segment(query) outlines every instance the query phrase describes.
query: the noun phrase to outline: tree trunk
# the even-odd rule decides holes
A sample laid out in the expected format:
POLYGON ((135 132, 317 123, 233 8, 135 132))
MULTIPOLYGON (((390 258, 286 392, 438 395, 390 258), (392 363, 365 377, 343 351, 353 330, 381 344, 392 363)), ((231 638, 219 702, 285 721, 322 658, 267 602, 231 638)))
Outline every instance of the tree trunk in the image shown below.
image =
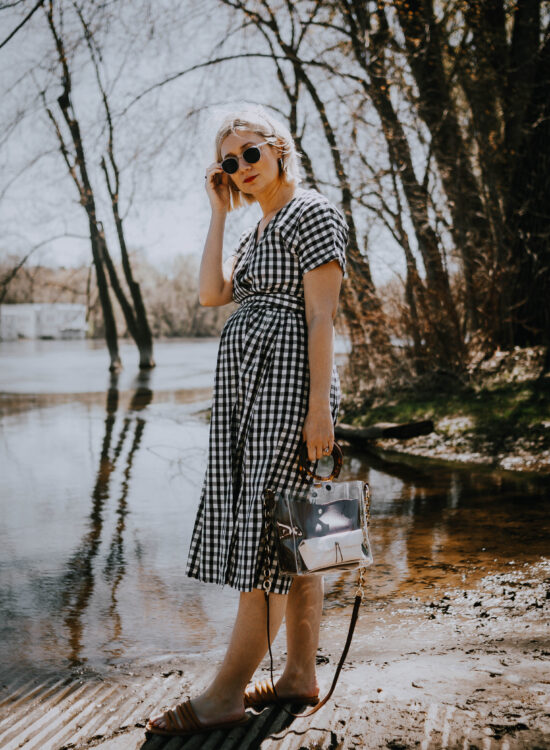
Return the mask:
MULTIPOLYGON (((479 304, 476 277, 481 268, 494 266, 493 241, 487 222, 483 205, 479 197, 478 186, 471 169, 467 150, 460 131, 455 106, 450 94, 450 86, 444 71, 439 24, 435 21, 431 0, 409 0, 394 3, 405 38, 409 63, 419 90, 418 109, 419 114, 429 128, 432 140, 431 147, 437 161, 441 178, 448 198, 448 204, 453 220, 451 227, 456 246, 462 256, 466 294, 466 308, 471 327, 475 330, 482 324, 478 314, 479 304)), ((487 324, 486 315, 482 325, 487 324)))
MULTIPOLYGON (((109 158, 115 177, 115 188, 112 187, 105 160, 102 158, 101 165, 104 173, 109 194, 120 248, 123 270, 133 302, 133 309, 124 296, 124 302, 120 301, 127 320, 132 322, 131 334, 138 348, 140 359, 139 365, 140 369, 152 369, 155 365, 153 354, 153 337, 149 324, 139 284, 135 281, 131 267, 125 237, 122 219, 120 214, 118 201, 120 181, 118 168, 115 159, 112 145, 113 141, 112 136, 109 140, 109 158)), ((110 127, 111 121, 110 112, 105 94, 104 101, 108 114, 108 119, 110 127)))
POLYGON ((46 107, 47 112, 56 129, 61 151, 71 175, 78 189, 81 203, 86 211, 89 225, 92 254, 104 320, 106 341, 110 357, 110 371, 119 371, 122 365, 118 349, 118 341, 115 321, 103 266, 103 250, 98 226, 95 202, 92 187, 88 174, 79 124, 74 114, 71 98, 72 82, 63 42, 57 31, 53 17, 53 4, 51 0, 46 14, 50 29, 55 42, 59 60, 63 71, 62 81, 63 91, 57 100, 58 105, 71 135, 76 156, 72 163, 59 126, 51 110, 46 107))
POLYGON ((364 11, 363 3, 357 0, 350 3, 343 1, 341 5, 354 55, 361 68, 367 75, 362 81, 363 89, 374 105, 382 124, 382 128, 388 147, 388 154, 395 171, 399 175, 422 256, 427 277, 426 300, 435 349, 434 354, 440 365, 451 369, 461 368, 464 362, 465 352, 455 305, 451 294, 449 280, 441 258, 437 237, 430 224, 428 212, 428 196, 426 188, 417 181, 408 142, 391 100, 389 82, 386 74, 384 52, 389 36, 384 14, 379 14, 379 28, 377 33, 370 36, 368 60, 366 39, 368 18, 364 11))
POLYGON ((513 313, 511 344, 521 346, 550 345, 550 253, 549 249, 550 219, 550 40, 548 40, 541 54, 531 97, 525 119, 524 137, 520 145, 516 168, 511 184, 508 211, 510 217, 509 234, 511 238, 509 265, 510 271, 507 276, 508 292, 513 313))
POLYGON ((112 372, 118 372, 122 367, 122 363, 119 355, 117 329, 110 298, 107 281, 104 270, 102 256, 102 244, 98 228, 94 221, 92 215, 89 218, 89 224, 93 259, 100 300, 103 314, 105 332, 105 338, 110 357, 110 365, 109 370, 112 372))

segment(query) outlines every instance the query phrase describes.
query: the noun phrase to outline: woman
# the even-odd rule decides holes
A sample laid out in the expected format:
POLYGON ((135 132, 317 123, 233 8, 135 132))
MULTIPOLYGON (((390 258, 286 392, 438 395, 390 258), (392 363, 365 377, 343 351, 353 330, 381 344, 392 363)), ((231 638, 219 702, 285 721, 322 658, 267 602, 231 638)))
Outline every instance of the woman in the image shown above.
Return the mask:
POLYGON ((263 588, 266 564, 271 576, 270 627, 273 639, 285 616, 287 637, 287 664, 275 687, 280 698, 313 705, 319 701, 315 666, 323 599, 322 576, 289 577, 280 574, 275 553, 263 541, 263 489, 303 488, 308 483, 298 475, 297 461, 301 440, 307 441, 308 458, 313 461, 332 452, 341 389, 333 357, 333 323, 346 264, 347 228, 342 214, 315 190, 300 190, 297 152, 289 130, 260 107, 225 119, 216 136, 216 161, 206 169, 205 182, 212 213, 200 269, 199 294, 201 305, 216 306, 236 301, 242 304, 228 319, 221 334, 213 396, 208 463, 190 549, 187 574, 203 581, 229 585, 241 591, 237 616, 226 657, 209 687, 200 695, 149 721, 148 730, 155 733, 180 735, 240 725, 248 719, 245 708, 260 710, 275 700, 268 681, 245 687, 267 651, 266 610, 263 588), (257 200, 264 214, 257 225, 242 235, 236 253, 222 266, 223 239, 226 216, 231 209, 257 200))

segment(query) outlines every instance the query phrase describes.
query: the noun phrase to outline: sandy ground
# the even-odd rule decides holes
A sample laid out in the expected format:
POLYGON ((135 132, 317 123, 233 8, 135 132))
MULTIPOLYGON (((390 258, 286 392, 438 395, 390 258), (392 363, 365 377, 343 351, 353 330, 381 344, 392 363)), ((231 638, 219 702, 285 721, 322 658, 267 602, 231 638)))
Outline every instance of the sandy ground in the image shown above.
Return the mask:
POLYGON ((342 747, 404 748, 415 747, 499 747, 550 748, 550 566, 542 564, 532 569, 518 570, 486 577, 475 589, 449 592, 433 601, 420 603, 418 609, 405 603, 381 615, 373 628, 363 627, 354 645, 353 662, 344 677, 345 690, 337 701, 349 709, 349 724, 342 736, 342 747), (357 713, 353 706, 361 707, 362 731, 356 732, 357 713))

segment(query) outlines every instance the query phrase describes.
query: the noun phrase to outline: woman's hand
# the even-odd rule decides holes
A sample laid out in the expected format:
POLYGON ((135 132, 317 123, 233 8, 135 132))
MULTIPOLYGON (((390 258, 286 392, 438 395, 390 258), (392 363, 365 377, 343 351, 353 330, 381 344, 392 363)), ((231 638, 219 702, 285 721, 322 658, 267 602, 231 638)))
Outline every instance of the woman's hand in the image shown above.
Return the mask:
POLYGON ((302 438, 307 444, 309 461, 314 461, 332 453, 334 442, 334 426, 331 412, 329 404, 325 406, 319 407, 310 407, 306 416, 302 430, 302 438), (323 451, 328 446, 328 452, 323 451))
POLYGON ((230 206, 230 195, 228 177, 223 171, 221 167, 218 163, 214 162, 206 170, 205 188, 209 198, 211 206, 213 212, 220 213, 228 213, 230 206))

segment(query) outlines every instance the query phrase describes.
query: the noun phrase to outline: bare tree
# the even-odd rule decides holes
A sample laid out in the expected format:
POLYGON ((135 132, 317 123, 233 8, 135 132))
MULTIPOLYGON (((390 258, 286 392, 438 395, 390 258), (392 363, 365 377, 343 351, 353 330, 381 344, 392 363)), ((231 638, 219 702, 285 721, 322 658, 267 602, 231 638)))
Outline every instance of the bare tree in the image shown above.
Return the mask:
POLYGON ((327 107, 315 83, 309 75, 301 55, 301 47, 321 6, 321 2, 315 2, 309 15, 302 19, 294 6, 288 5, 288 17, 284 17, 287 34, 283 31, 274 10, 266 0, 259 3, 259 10, 242 0, 222 0, 225 4, 239 11, 248 22, 252 21, 265 40, 280 84, 290 106, 288 117, 291 131, 304 157, 306 177, 312 187, 317 187, 319 181, 316 177, 313 162, 304 147, 304 140, 298 126, 298 103, 302 91, 307 94, 318 115, 341 199, 341 204, 347 219, 350 234, 348 251, 349 267, 349 279, 345 279, 342 288, 341 302, 352 348, 349 358, 349 375, 357 388, 368 375, 371 379, 375 374, 378 358, 391 361, 393 354, 380 302, 375 290, 367 256, 360 251, 352 198, 352 189, 335 130, 331 122, 327 107), (290 62, 288 75, 283 68, 282 59, 290 62))
POLYGON ((115 133, 110 103, 100 72, 100 52, 97 41, 80 7, 73 3, 82 25, 93 66, 104 109, 108 135, 107 154, 101 158, 101 165, 109 196, 121 254, 123 272, 130 292, 131 303, 120 285, 115 267, 111 260, 105 239, 105 234, 101 230, 101 241, 111 284, 124 315, 128 329, 138 348, 140 355, 139 369, 146 369, 154 367, 153 352, 153 339, 146 312, 140 287, 133 274, 125 236, 123 220, 120 209, 120 171, 115 154, 115 133))
POLYGON ((72 102, 72 79, 63 40, 57 29, 54 17, 53 2, 50 0, 46 13, 47 21, 54 40, 61 71, 62 94, 57 98, 57 104, 68 129, 74 153, 70 149, 62 132, 61 126, 47 102, 45 92, 41 93, 45 108, 58 138, 60 150, 70 174, 77 188, 81 203, 86 212, 88 220, 93 261, 105 325, 105 336, 110 358, 110 371, 116 371, 122 367, 118 347, 117 331, 104 266, 104 255, 105 245, 101 240, 101 234, 97 216, 96 203, 85 156, 80 126, 72 102))
POLYGON ((546 258, 550 225, 550 151, 548 147, 550 102, 550 19, 539 0, 450 3, 436 15, 432 0, 397 1, 377 4, 394 9, 404 35, 406 55, 419 93, 417 108, 430 133, 432 149, 445 190, 455 245, 462 258, 470 332, 480 329, 489 344, 507 346, 550 343, 550 269, 546 258))
MULTIPOLYGON (((111 257, 102 224, 98 217, 94 192, 86 161, 84 141, 72 99, 72 80, 66 48, 61 32, 62 24, 56 21, 53 4, 50 0, 46 13, 47 22, 55 43, 61 73, 62 93, 56 101, 69 133, 72 145, 72 153, 51 107, 47 105, 45 91, 42 95, 45 107, 58 139, 61 153, 80 195, 80 201, 86 212, 89 224, 94 266, 105 323, 105 335, 111 358, 110 370, 116 370, 122 366, 118 352, 116 325, 112 309, 105 268, 112 288, 122 309, 130 335, 134 338, 140 354, 140 369, 154 367, 152 337, 139 286, 133 277, 126 244, 122 219, 119 211, 120 173, 114 153, 114 130, 109 101, 100 76, 97 48, 90 28, 80 7, 73 5, 81 22, 93 65, 106 117, 108 135, 107 158, 103 157, 101 164, 109 194, 122 257, 123 270, 130 290, 131 302, 126 295, 111 257), (107 163, 112 171, 111 176, 107 163)), ((60 19, 63 14, 63 7, 59 7, 60 19)))

